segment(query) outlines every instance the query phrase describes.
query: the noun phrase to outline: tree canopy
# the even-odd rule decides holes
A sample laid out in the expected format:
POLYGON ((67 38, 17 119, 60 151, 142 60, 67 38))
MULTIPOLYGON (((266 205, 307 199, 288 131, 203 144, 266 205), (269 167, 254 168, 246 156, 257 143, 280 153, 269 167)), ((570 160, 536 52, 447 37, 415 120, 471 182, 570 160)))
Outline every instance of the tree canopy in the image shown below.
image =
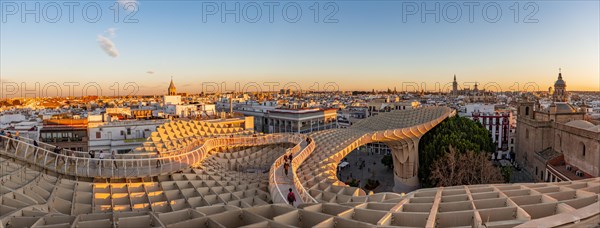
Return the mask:
POLYGON ((480 184, 503 183, 505 180, 499 169, 493 166, 493 164, 489 161, 486 153, 479 153, 472 151, 468 151, 461 153, 451 147, 448 153, 446 153, 432 164, 430 169, 431 173, 429 180, 439 186, 473 185, 480 184))
POLYGON ((483 152, 495 152, 496 148, 492 140, 490 132, 486 129, 479 122, 463 117, 455 116, 446 119, 428 132, 422 137, 419 143, 419 178, 423 187, 432 187, 439 186, 437 181, 431 179, 431 172, 434 163, 449 152, 450 146, 460 153, 465 153, 468 151, 472 151, 476 153, 483 152))
POLYGON ((393 167, 393 159, 391 154, 385 154, 381 160, 381 163, 387 167, 388 169, 392 169, 393 167))

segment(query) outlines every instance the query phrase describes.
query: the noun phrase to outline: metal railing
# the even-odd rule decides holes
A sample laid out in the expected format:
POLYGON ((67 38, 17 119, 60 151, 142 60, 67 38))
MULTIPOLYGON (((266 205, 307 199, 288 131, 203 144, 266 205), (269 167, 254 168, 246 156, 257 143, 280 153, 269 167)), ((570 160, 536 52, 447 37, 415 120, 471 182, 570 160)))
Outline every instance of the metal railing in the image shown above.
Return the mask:
POLYGON ((288 134, 275 134, 270 135, 251 137, 217 138, 206 139, 203 143, 200 142, 194 143, 181 150, 190 149, 185 152, 173 154, 166 156, 146 158, 104 158, 106 159, 74 156, 70 156, 67 154, 57 154, 45 148, 34 146, 26 141, 0 136, 0 154, 38 166, 44 169, 61 174, 73 176, 94 178, 98 177, 107 178, 126 178, 156 176, 162 174, 180 171, 200 162, 207 156, 208 152, 215 148, 225 146, 248 146, 281 143, 300 143, 301 137, 288 134), (202 145, 196 148, 193 148, 196 144, 202 145))
POLYGON ((273 202, 274 203, 287 203, 287 199, 284 196, 278 184, 276 179, 277 177, 276 172, 285 162, 287 156, 290 152, 293 155, 297 154, 301 147, 301 143, 305 140, 305 136, 301 135, 290 135, 293 137, 294 141, 291 142, 295 144, 295 146, 287 151, 282 155, 275 160, 272 165, 269 172, 269 188, 273 202))
POLYGON ((276 171, 284 164, 286 157, 290 152, 293 156, 292 162, 290 166, 291 167, 292 183, 298 194, 303 203, 315 203, 317 202, 308 192, 304 187, 300 181, 296 173, 297 169, 308 156, 314 151, 315 145, 314 140, 310 137, 310 142, 304 147, 302 147, 302 143, 308 141, 309 137, 302 135, 299 142, 294 147, 284 154, 275 160, 270 170, 269 176, 270 192, 274 203, 287 203, 287 199, 284 195, 280 187, 277 183, 277 175, 276 171))
MULTIPOLYGON (((213 134, 209 136, 200 136, 196 135, 179 138, 167 141, 170 142, 174 142, 180 143, 188 139, 192 139, 194 146, 198 146, 202 144, 203 140, 218 137, 229 137, 232 135, 240 135, 236 132, 237 133, 221 134, 213 134)), ((117 154, 116 158, 128 159, 141 158, 148 158, 157 157, 160 153, 154 152, 135 152, 137 153, 117 154)), ((83 157, 90 158, 89 151, 76 151, 64 148, 60 149, 68 156, 83 157)), ((173 154, 178 154, 189 151, 190 147, 188 145, 181 147, 177 148, 166 151, 160 152, 161 156, 167 156, 173 154)), ((47 150, 53 151, 56 146, 48 143, 38 141, 38 147, 43 148, 47 150)), ((26 137, 21 137, 19 140, 32 144, 34 140, 26 137)), ((99 153, 95 151, 95 156, 98 157, 99 153)), ((110 150, 104 153, 110 154, 110 150)))
POLYGON ((293 158, 291 167, 292 169, 292 175, 293 183, 303 202, 306 203, 317 203, 317 200, 312 197, 300 181, 296 173, 296 172, 299 167, 308 157, 314 150, 316 145, 312 138, 306 137, 311 140, 306 147, 301 151, 293 158))

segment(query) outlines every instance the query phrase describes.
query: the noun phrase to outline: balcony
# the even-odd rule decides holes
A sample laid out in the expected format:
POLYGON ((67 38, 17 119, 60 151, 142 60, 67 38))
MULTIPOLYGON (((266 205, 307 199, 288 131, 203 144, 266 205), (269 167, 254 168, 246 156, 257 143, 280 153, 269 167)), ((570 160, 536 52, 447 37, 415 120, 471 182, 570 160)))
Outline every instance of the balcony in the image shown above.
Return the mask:
POLYGON ((87 137, 79 138, 81 137, 60 137, 58 138, 40 138, 41 141, 47 143, 68 142, 78 142, 87 141, 87 137))
POLYGON ((133 139, 126 139, 122 141, 125 143, 138 143, 145 142, 146 140, 146 138, 137 138, 133 139))
POLYGON ((110 145, 111 147, 120 146, 132 146, 143 145, 141 144, 147 140, 144 138, 132 138, 130 139, 114 139, 110 140, 110 145))

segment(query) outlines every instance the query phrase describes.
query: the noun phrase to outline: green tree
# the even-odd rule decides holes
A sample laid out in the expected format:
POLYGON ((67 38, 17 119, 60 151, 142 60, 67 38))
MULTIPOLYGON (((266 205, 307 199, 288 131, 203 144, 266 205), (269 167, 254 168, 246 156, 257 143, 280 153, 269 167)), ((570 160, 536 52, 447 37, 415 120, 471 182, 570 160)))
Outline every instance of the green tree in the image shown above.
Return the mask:
POLYGON ((352 187, 359 187, 360 184, 360 180, 359 180, 352 178, 352 179, 344 183, 352 187))
POLYGON ((386 154, 386 156, 385 154, 381 160, 381 163, 387 167, 388 169, 392 169, 393 167, 393 159, 391 154, 386 154))
POLYGON ((419 142, 419 178, 423 187, 433 187, 438 186, 437 182, 430 179, 432 166, 436 161, 449 152, 450 147, 454 148, 457 152, 462 153, 469 151, 488 153, 495 152, 495 146, 493 142, 489 131, 478 122, 464 117, 454 116, 443 121, 424 135, 419 142))
POLYGON ((505 182, 510 182, 512 174, 512 166, 505 166, 501 168, 501 173, 503 177, 505 182))
POLYGON ((372 191, 380 185, 380 182, 378 180, 372 179, 368 179, 366 185, 365 183, 364 189, 369 190, 367 191, 372 191))

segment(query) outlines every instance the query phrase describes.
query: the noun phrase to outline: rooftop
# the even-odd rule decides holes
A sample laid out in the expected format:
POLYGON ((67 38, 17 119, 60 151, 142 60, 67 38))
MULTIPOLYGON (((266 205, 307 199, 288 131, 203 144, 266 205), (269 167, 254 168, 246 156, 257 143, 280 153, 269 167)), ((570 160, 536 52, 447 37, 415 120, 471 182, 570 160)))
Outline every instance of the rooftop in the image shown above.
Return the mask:
POLYGON ((565 125, 569 126, 586 130, 594 132, 600 132, 600 125, 595 125, 592 123, 588 121, 584 120, 575 120, 567 123, 565 125))

